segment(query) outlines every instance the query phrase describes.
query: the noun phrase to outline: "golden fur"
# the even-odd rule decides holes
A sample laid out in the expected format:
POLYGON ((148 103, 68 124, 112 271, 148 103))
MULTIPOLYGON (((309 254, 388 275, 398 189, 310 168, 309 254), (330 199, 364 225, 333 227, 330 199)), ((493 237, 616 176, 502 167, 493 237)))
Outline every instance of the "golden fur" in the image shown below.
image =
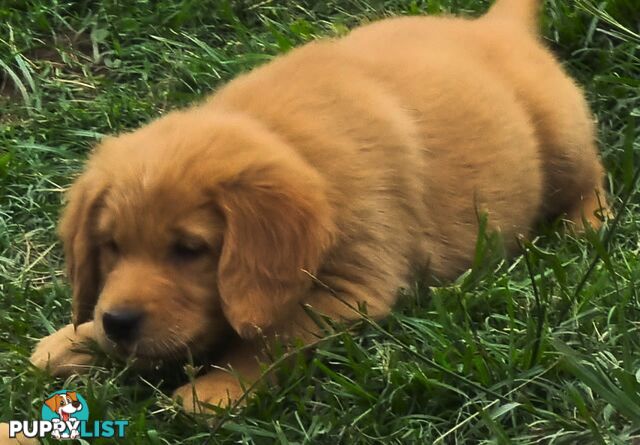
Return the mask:
MULTIPOLYGON (((478 228, 478 212, 486 212, 491 228, 500 231, 511 253, 517 236, 529 234, 536 222, 564 216, 579 227, 585 221, 599 227, 597 212, 604 205, 603 170, 597 156, 592 116, 580 91, 535 34, 537 0, 501 0, 481 19, 410 17, 388 19, 356 29, 344 38, 310 43, 229 83, 202 104, 169 114, 133 132, 104 140, 91 156, 84 174, 73 185, 60 227, 73 291, 73 321, 78 331, 69 326, 40 342, 32 361, 59 374, 82 370, 90 357, 70 352, 72 342, 94 337, 104 349, 148 359, 205 354, 218 349, 226 351, 218 363, 231 366, 250 382, 260 375, 255 358, 259 335, 310 338, 317 329, 302 305, 346 322, 358 316, 349 305, 365 304, 372 318, 385 317, 395 304, 397 288, 409 285, 414 270, 425 270, 435 280, 451 280, 471 265, 478 228), (103 313, 131 307, 144 311, 144 321, 133 348, 113 343, 104 336, 103 313), (238 337, 226 345, 231 327, 238 337)), ((214 369, 194 381, 198 400, 222 404, 243 394, 235 376, 214 369)), ((191 384, 177 390, 186 407, 195 409, 191 384)))

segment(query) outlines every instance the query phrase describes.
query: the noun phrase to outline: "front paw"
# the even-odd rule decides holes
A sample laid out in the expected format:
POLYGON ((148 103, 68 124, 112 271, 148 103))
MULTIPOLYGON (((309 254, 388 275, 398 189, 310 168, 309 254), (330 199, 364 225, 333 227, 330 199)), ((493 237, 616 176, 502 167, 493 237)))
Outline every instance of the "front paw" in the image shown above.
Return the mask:
POLYGON ((94 360, 86 344, 94 339, 94 329, 93 322, 88 322, 80 325, 75 330, 73 325, 69 324, 56 332, 40 340, 32 354, 30 360, 35 366, 41 369, 47 369, 52 375, 64 377, 74 374, 87 372, 94 360))
POLYGON ((0 422, 0 445, 39 445, 40 442, 34 438, 28 438, 22 433, 18 433, 15 438, 9 438, 10 428, 8 423, 0 422))
POLYGON ((227 408, 240 400, 245 392, 237 377, 227 372, 216 370, 180 387, 174 391, 173 396, 183 407, 187 411, 193 413, 215 413, 216 409, 213 407, 227 408))

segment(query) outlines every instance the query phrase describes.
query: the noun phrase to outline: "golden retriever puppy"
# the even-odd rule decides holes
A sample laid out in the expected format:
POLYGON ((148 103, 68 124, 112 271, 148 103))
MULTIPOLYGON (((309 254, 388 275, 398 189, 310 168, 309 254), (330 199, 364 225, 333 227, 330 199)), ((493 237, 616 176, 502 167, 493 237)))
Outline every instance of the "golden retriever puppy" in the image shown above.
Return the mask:
MULTIPOLYGON (((309 43, 229 83, 203 103, 167 115, 135 131, 104 140, 93 153, 82 176, 73 185, 60 227, 73 291, 73 323, 39 342, 31 361, 58 374, 83 371, 92 358, 72 346, 81 339, 92 338, 107 351, 148 361, 168 358, 205 357, 220 353, 216 365, 231 366, 248 383, 260 377, 256 356, 263 337, 310 340, 319 330, 303 306, 347 323, 359 317, 353 308, 364 304, 370 317, 383 318, 394 306, 397 289, 409 284, 415 270, 425 270, 435 280, 451 280, 471 265, 478 228, 478 212, 486 213, 491 228, 501 233, 508 250, 514 251, 516 236, 529 234, 536 222, 563 216, 580 228, 584 221, 599 227, 598 211, 604 206, 603 171, 597 155, 592 117, 581 92, 538 38, 536 30, 537 0, 501 0, 480 19, 420 17, 393 18, 362 27, 345 37, 309 43)), ((188 409, 198 409, 194 399, 214 404, 226 403, 243 395, 237 376, 214 367, 175 393, 188 409)))

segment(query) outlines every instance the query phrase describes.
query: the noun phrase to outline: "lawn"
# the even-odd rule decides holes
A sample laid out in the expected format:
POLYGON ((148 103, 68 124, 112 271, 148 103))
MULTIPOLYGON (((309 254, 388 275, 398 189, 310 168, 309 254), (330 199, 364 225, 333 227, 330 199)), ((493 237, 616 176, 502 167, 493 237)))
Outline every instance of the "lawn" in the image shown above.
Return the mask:
POLYGON ((393 316, 379 324, 364 322, 357 337, 343 333, 340 327, 312 353, 276 365, 277 383, 267 383, 245 409, 221 411, 215 418, 193 417, 182 412, 168 397, 171 379, 143 378, 120 364, 98 366, 88 375, 58 381, 31 367, 27 359, 36 340, 70 321, 70 299, 55 227, 65 190, 79 170, 91 147, 104 135, 132 129, 170 110, 194 101, 240 73, 313 38, 343 34, 354 25, 390 15, 457 12, 474 16, 488 8, 486 0, 331 0, 327 1, 247 0, 104 0, 0 0, 0 421, 38 419, 45 395, 61 388, 76 389, 88 400, 93 419, 129 419, 125 444, 277 443, 334 444, 384 443, 415 444, 640 444, 640 297, 637 285, 640 274, 640 197, 636 194, 640 139, 640 5, 639 0, 547 0, 542 27, 546 41, 586 91, 598 122, 599 138, 616 216, 600 232, 578 237, 544 227, 539 238, 523 245, 525 254, 507 263, 492 253, 492 240, 481 236, 475 267, 451 285, 432 289, 417 283, 393 316))

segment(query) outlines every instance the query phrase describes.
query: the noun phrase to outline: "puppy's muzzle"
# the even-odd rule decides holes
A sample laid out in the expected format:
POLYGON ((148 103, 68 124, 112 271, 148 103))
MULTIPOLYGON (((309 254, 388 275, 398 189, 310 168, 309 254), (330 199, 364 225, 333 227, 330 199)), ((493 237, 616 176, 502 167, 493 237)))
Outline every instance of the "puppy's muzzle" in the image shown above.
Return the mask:
POLYGON ((123 309, 119 310, 115 310, 104 313, 102 319, 104 330, 107 337, 114 342, 122 345, 134 343, 139 334, 141 325, 144 315, 142 311, 131 309, 123 309))

